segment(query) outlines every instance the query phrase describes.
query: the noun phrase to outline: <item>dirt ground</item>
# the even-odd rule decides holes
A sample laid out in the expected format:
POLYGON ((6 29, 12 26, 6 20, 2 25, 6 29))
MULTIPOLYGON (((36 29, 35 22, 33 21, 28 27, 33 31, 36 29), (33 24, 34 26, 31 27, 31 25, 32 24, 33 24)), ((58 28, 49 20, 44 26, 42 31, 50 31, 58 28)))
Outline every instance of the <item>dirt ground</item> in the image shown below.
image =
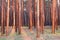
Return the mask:
POLYGON ((52 34, 51 31, 51 27, 47 26, 46 28, 45 26, 44 33, 45 34, 41 34, 40 32, 40 37, 38 38, 36 38, 36 28, 33 28, 33 32, 30 32, 28 28, 29 27, 24 27, 23 26, 22 31, 20 35, 19 34, 14 32, 14 29, 10 28, 9 27, 10 32, 9 30, 9 35, 7 36, 0 36, 0 40, 60 40, 60 26, 58 30, 57 29, 55 34, 52 34))

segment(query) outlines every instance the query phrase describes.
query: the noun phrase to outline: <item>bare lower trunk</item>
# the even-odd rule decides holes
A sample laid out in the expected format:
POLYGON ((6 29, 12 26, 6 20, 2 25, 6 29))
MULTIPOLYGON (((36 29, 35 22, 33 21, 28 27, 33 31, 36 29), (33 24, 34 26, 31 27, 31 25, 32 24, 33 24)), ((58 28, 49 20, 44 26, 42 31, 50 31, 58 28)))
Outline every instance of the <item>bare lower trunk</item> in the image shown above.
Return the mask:
POLYGON ((13 28, 15 32, 15 7, 14 0, 12 0, 12 5, 13 17, 13 28))
POLYGON ((6 32, 6 37, 8 34, 9 29, 8 31, 9 28, 9 10, 10 0, 7 0, 7 4, 8 2, 7 7, 7 21, 6 32))
POLYGON ((36 19, 37 25, 36 23, 37 33, 37 37, 41 36, 39 35, 40 33, 39 21, 39 0, 37 0, 37 10, 36 17, 37 21, 36 19))
POLYGON ((44 31, 44 19, 45 21, 44 12, 44 0, 40 0, 40 25, 41 23, 40 27, 42 34, 44 31))
POLYGON ((3 25, 3 17, 4 9, 3 4, 4 0, 2 0, 2 10, 1 17, 2 15, 1 20, 1 31, 2 31, 1 35, 3 35, 4 26, 3 25))
POLYGON ((51 9, 52 14, 51 12, 52 18, 52 33, 55 33, 55 29, 56 25, 55 26, 56 16, 56 7, 57 3, 56 5, 57 1, 56 0, 52 0, 52 11, 51 9))
POLYGON ((17 33, 17 28, 19 27, 19 23, 18 25, 19 19, 18 20, 19 16, 18 18, 19 13, 18 15, 19 11, 18 8, 19 4, 18 6, 18 0, 16 0, 16 4, 15 7, 16 5, 15 13, 16 11, 15 15, 16 19, 15 18, 16 22, 15 25, 16 23, 15 30, 17 33))
POLYGON ((19 0, 19 35, 21 33, 21 29, 22 25, 21 22, 22 24, 21 17, 21 0, 19 0))
POLYGON ((32 0, 28 0, 29 12, 29 26, 31 32, 32 30, 32 0))

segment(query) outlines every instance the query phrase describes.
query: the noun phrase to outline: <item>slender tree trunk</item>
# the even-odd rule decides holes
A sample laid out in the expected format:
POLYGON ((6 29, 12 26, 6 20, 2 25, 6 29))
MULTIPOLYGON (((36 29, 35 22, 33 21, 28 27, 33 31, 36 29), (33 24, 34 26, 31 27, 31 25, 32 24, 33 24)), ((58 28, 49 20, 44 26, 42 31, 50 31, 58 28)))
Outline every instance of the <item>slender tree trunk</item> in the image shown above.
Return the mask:
POLYGON ((15 18, 16 22, 15 24, 16 24, 15 30, 17 33, 17 29, 19 25, 18 23, 19 19, 18 20, 19 16, 18 18, 19 13, 18 15, 19 12, 18 11, 18 0, 14 1, 16 2, 16 6, 15 4, 16 10, 15 8, 16 14, 15 13, 16 20, 15 18))
POLYGON ((21 13, 22 16, 21 21, 22 21, 21 25, 22 24, 23 27, 23 18, 24 8, 24 0, 21 0, 21 4, 20 2, 21 6, 21 11, 22 15, 21 13))
POLYGON ((2 0, 2 15, 1 19, 2 17, 1 22, 1 31, 2 31, 1 35, 5 33, 5 26, 4 28, 5 24, 5 3, 6 5, 5 0, 2 0))
POLYGON ((37 1, 37 13, 35 14, 36 16, 36 22, 37 24, 36 23, 37 33, 37 37, 39 37, 40 32, 39 21, 39 0, 35 0, 37 1))
POLYGON ((21 22, 22 24, 21 17, 21 0, 19 0, 19 28, 18 26, 19 30, 19 35, 21 33, 21 29, 22 25, 21 22))
POLYGON ((16 0, 12 0, 12 5, 13 17, 13 28, 15 31, 15 5, 14 1, 16 0))
POLYGON ((36 11, 36 2, 35 1, 37 0, 34 0, 34 25, 36 28, 36 21, 35 17, 36 11))
POLYGON ((9 30, 9 10, 10 0, 7 0, 7 21, 6 32, 6 37, 8 34, 8 30, 9 32, 8 28, 9 30))
POLYGON ((3 4, 4 0, 2 0, 2 11, 1 16, 2 14, 1 21, 1 31, 2 31, 1 35, 3 35, 4 26, 3 25, 3 19, 4 9, 3 4))
POLYGON ((55 21, 56 25, 55 23, 55 29, 58 30, 58 14, 57 10, 58 12, 57 7, 57 0, 56 2, 56 10, 55 19, 56 17, 55 21))
POLYGON ((6 24, 5 26, 6 18, 6 0, 4 0, 3 4, 4 2, 4 10, 3 19, 3 23, 4 29, 3 27, 4 30, 4 34, 5 32, 6 24))
POLYGON ((30 31, 32 31, 32 0, 28 0, 29 10, 29 23, 30 31))
POLYGON ((40 25, 41 23, 40 27, 42 34, 44 31, 44 20, 45 22, 44 13, 44 0, 40 0, 39 5, 40 3, 40 16, 41 20, 40 18, 40 25))
POLYGON ((56 17, 55 19, 56 13, 56 1, 58 0, 52 0, 52 9, 51 10, 52 14, 51 12, 52 18, 52 33, 55 33, 55 25, 56 17))

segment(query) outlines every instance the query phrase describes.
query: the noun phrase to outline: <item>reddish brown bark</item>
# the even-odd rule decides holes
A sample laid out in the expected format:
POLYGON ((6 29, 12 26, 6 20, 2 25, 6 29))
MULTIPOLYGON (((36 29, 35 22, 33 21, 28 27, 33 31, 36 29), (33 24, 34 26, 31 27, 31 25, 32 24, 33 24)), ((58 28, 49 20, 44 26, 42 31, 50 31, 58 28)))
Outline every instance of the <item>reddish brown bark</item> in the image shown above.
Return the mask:
POLYGON ((21 18, 22 20, 21 13, 21 0, 19 0, 19 28, 18 26, 19 30, 19 35, 21 32, 22 22, 21 18))
POLYGON ((27 5, 27 10, 29 13, 29 28, 31 32, 32 30, 32 25, 33 27, 32 20, 32 0, 27 0, 28 4, 27 5))
POLYGON ((12 0, 12 5, 13 17, 13 28, 15 31, 15 6, 14 2, 15 4, 14 0, 12 0))
POLYGON ((7 0, 7 21, 6 32, 6 37, 8 34, 8 30, 9 32, 8 28, 9 30, 9 10, 10 0, 7 0))
POLYGON ((6 24, 5 26, 6 22, 6 0, 4 0, 4 9, 3 20, 4 31, 3 32, 5 33, 6 24))
POLYGON ((40 10, 40 29, 43 34, 44 31, 44 23, 45 19, 44 14, 44 0, 40 0, 39 2, 40 6, 39 4, 40 10))
POLYGON ((16 0, 15 5, 16 9, 15 10, 15 18, 16 22, 15 20, 16 24, 15 22, 16 27, 15 25, 15 30, 17 33, 17 29, 19 25, 18 23, 19 21, 18 17, 19 18, 18 14, 19 16, 18 12, 19 14, 18 8, 19 4, 18 6, 18 0, 16 0))
POLYGON ((21 7, 21 11, 22 15, 21 13, 22 17, 21 19, 22 23, 21 23, 23 27, 23 19, 24 7, 24 0, 21 0, 21 4, 22 2, 21 7))
POLYGON ((57 6, 57 1, 56 3, 56 10, 55 19, 56 17, 55 22, 55 29, 58 30, 58 17, 57 6))
POLYGON ((2 14, 1 21, 1 33, 2 31, 1 35, 3 35, 4 26, 3 25, 3 18, 4 14, 3 16, 4 10, 4 6, 3 8, 4 3, 3 5, 4 0, 2 0, 2 11, 1 16, 2 14))
POLYGON ((35 21, 34 20, 35 24, 35 28, 36 26, 36 12, 37 14, 36 7, 37 5, 36 0, 34 0, 34 9, 35 21))
MULTIPOLYGON (((36 23, 37 33, 37 37, 41 36, 39 35, 40 33, 39 21, 39 0, 37 0, 37 13, 35 14, 36 16, 36 23)), ((35 2, 36 2, 36 1, 35 0, 35 2)))
POLYGON ((16 24, 15 30, 17 33, 17 29, 19 34, 21 33, 21 30, 22 23, 21 12, 21 0, 16 0, 16 10, 15 8, 16 12, 16 15, 15 13, 16 19, 14 20, 16 20, 15 24, 16 24))
POLYGON ((51 7, 51 12, 52 24, 52 33, 55 33, 55 29, 57 26, 56 27, 57 19, 57 15, 56 10, 57 0, 52 0, 52 7, 51 5, 52 9, 51 7))

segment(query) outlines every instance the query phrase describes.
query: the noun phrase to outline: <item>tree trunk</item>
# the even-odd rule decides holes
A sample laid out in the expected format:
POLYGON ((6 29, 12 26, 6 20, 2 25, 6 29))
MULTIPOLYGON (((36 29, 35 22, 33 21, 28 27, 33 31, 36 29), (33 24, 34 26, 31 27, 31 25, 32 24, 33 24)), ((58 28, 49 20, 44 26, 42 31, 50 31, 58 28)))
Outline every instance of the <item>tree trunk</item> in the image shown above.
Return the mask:
POLYGON ((32 31, 32 0, 28 0, 29 10, 29 23, 30 31, 32 31))
POLYGON ((8 28, 9 30, 9 10, 10 0, 7 0, 7 21, 6 32, 6 37, 8 34, 8 30, 9 32, 8 28))
POLYGON ((41 23, 40 28, 40 29, 43 34, 44 28, 44 23, 45 19, 44 12, 44 0, 40 0, 39 5, 40 3, 40 25, 41 23))
POLYGON ((18 17, 19 18, 18 14, 19 16, 18 12, 19 14, 18 8, 19 4, 18 6, 18 0, 16 0, 16 3, 15 8, 16 6, 15 13, 16 11, 15 15, 16 19, 15 17, 16 22, 15 25, 16 25, 15 30, 17 33, 17 29, 19 25, 18 23, 19 21, 18 17))
POLYGON ((19 35, 21 32, 22 23, 21 18, 22 20, 21 15, 21 0, 19 0, 19 35))
POLYGON ((36 22, 37 24, 36 23, 37 33, 37 37, 39 37, 40 32, 39 21, 39 0, 37 0, 37 13, 35 14, 36 16, 36 22))
POLYGON ((15 7, 14 0, 12 0, 12 5, 13 17, 13 28, 15 32, 15 7))
POLYGON ((56 22, 56 7, 57 3, 56 5, 57 1, 58 0, 52 0, 52 4, 51 8, 52 6, 51 10, 52 22, 52 33, 56 33, 55 32, 56 23, 55 25, 56 22))

